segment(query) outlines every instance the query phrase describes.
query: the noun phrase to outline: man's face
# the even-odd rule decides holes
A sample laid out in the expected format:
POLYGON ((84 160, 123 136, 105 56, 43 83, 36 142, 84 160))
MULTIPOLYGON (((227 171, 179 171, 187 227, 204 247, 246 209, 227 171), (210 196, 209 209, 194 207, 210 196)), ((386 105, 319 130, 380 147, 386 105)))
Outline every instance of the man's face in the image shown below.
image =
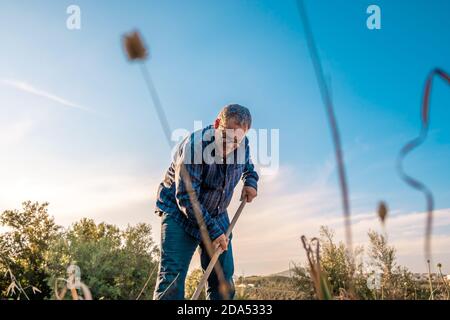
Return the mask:
POLYGON ((227 155, 231 153, 240 146, 243 141, 248 130, 248 126, 242 126, 238 124, 231 118, 224 126, 218 118, 215 123, 215 140, 217 145, 216 150, 219 150, 219 153, 223 156, 224 154, 227 155), (222 152, 223 149, 226 152, 222 152))

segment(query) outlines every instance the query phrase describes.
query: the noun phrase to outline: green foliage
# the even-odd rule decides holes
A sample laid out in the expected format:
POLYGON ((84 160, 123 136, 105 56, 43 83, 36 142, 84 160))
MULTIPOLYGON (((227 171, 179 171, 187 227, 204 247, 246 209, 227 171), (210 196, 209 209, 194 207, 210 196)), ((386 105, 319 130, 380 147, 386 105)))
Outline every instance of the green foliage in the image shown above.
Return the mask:
POLYGON ((152 238, 150 225, 142 223, 122 230, 116 226, 104 223, 96 224, 92 219, 82 219, 66 230, 55 224, 54 220, 48 213, 48 203, 38 203, 24 202, 22 210, 6 210, 0 216, 0 224, 8 228, 6 233, 0 234, 0 299, 13 298, 24 298, 25 294, 31 299, 56 298, 53 291, 56 278, 67 278, 67 267, 73 263, 81 268, 81 281, 89 287, 94 299, 136 299, 151 273, 151 278, 142 295, 143 300, 151 298, 156 280, 157 250, 152 238), (11 274, 17 284, 12 286, 13 282, 11 274), (8 288, 16 289, 13 293, 8 288))
POLYGON ((28 296, 32 299, 41 299, 50 296, 51 289, 47 284, 46 278, 47 261, 46 257, 49 253, 50 244, 58 237, 60 227, 56 225, 53 218, 48 215, 48 203, 39 204, 29 201, 22 204, 22 210, 6 210, 0 216, 0 225, 7 227, 9 231, 0 235, 0 299, 9 297, 17 299, 25 298, 23 292, 17 291, 13 294, 7 295, 7 289, 11 281, 8 270, 13 274, 18 285, 21 286, 28 296), (38 288, 40 291, 33 290, 33 287, 38 288))
POLYGON ((320 230, 321 257, 320 261, 321 265, 328 277, 328 280, 331 286, 331 293, 334 297, 340 295, 342 291, 349 292, 351 287, 353 284, 353 278, 355 271, 355 267, 354 262, 360 253, 360 248, 352 256, 342 242, 336 243, 334 241, 334 232, 329 228, 322 226, 320 230))
MULTIPOLYGON (((194 293, 203 275, 203 271, 200 269, 194 269, 187 277, 185 283, 185 298, 190 300, 194 293)), ((203 289, 198 299, 201 300, 205 300, 205 290, 203 289)))
POLYGON ((423 288, 414 281, 411 272, 405 267, 398 266, 396 262, 396 251, 393 246, 389 246, 386 237, 374 231, 368 231, 369 243, 369 263, 375 270, 377 269, 381 272, 380 279, 380 288, 372 290, 372 292, 375 299, 412 299, 423 298, 425 294, 423 288))
MULTIPOLYGON (((335 299, 427 299, 430 295, 426 281, 422 282, 414 280, 412 273, 406 268, 397 265, 395 248, 388 245, 386 237, 373 231, 369 231, 368 259, 364 265, 363 247, 357 247, 351 256, 343 242, 335 243, 333 230, 326 227, 320 227, 320 266, 328 277, 328 282, 332 289, 332 293, 335 299), (372 289, 368 288, 368 278, 374 275, 366 270, 375 270, 380 279, 380 286, 372 289)), ((296 265, 293 270, 296 288, 302 295, 302 299, 316 299, 316 295, 309 266, 296 265)), ((446 282, 439 281, 433 295, 444 300, 447 293, 446 282)))
POLYGON ((374 231, 369 231, 368 234, 370 245, 369 256, 371 260, 371 264, 376 267, 384 271, 387 275, 391 275, 395 266, 396 252, 395 248, 387 244, 387 239, 382 235, 374 231))
MULTIPOLYGON (((323 226, 320 229, 320 265, 323 273, 328 279, 320 279, 323 287, 325 280, 331 296, 342 299, 347 299, 354 295, 355 290, 362 292, 366 291, 366 280, 361 281, 361 276, 363 273, 363 264, 361 258, 363 251, 362 247, 357 247, 351 255, 342 241, 337 244, 334 240, 334 232, 327 227, 323 226)), ((310 267, 295 266, 294 270, 295 280, 299 286, 304 292, 306 298, 315 298, 313 282, 310 275, 311 273, 310 267)))
MULTIPOLYGON (((74 263, 81 269, 81 281, 89 287, 94 299, 136 299, 145 286, 141 299, 151 298, 156 280, 158 263, 157 258, 158 252, 152 238, 150 225, 143 223, 123 229, 107 223, 96 223, 90 219, 82 219, 67 229, 58 226, 48 212, 48 203, 34 203, 29 201, 22 203, 22 210, 7 210, 0 214, 0 225, 6 228, 6 232, 0 234, 0 299, 44 299, 55 298, 54 289, 55 281, 59 278, 67 279, 67 267, 74 263)), ((334 299, 429 299, 431 295, 435 299, 448 299, 450 292, 449 286, 441 272, 442 264, 438 264, 439 277, 432 279, 432 294, 428 279, 416 280, 408 269, 397 264, 395 248, 389 245, 385 236, 372 231, 368 232, 369 242, 367 254, 368 259, 364 260, 363 247, 357 247, 351 255, 342 242, 335 243, 333 230, 321 226, 319 254, 321 275, 326 275, 321 285, 325 285, 334 299), (372 270, 376 269, 380 278, 380 287, 369 289, 367 267, 372 270)), ((292 269, 294 276, 240 277, 236 284, 236 299, 317 299, 311 275, 310 265, 303 266, 299 264, 292 269)), ((186 298, 191 298, 202 276, 202 270, 196 269, 186 278, 186 298)), ((205 298, 203 290, 201 300, 205 298)))
MULTIPOLYGON (((52 275, 49 279, 49 284, 53 285, 56 278, 64 278, 67 266, 71 264, 77 265, 81 270, 81 280, 89 287, 94 298, 109 299, 136 299, 145 283, 151 271, 155 269, 157 262, 154 258, 155 251, 153 241, 151 237, 151 227, 147 224, 139 224, 134 227, 128 226, 126 230, 122 231, 115 226, 103 223, 97 225, 92 219, 84 219, 74 224, 65 232, 61 236, 59 240, 54 242, 52 253, 49 257, 49 270, 52 275)), ((156 281, 156 272, 153 272, 150 284, 143 293, 143 297, 150 298, 156 281)))

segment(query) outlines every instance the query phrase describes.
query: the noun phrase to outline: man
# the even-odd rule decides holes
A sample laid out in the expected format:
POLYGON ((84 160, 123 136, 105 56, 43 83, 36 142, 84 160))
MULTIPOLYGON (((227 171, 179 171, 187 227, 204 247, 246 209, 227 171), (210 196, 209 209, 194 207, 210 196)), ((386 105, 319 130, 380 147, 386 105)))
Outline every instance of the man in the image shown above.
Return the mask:
POLYGON ((206 235, 212 242, 213 249, 220 246, 224 251, 218 259, 224 276, 220 279, 214 270, 208 280, 206 294, 207 299, 232 299, 235 293, 233 279, 234 267, 231 240, 227 239, 225 234, 230 222, 227 211, 234 189, 241 178, 244 184, 240 199, 250 203, 256 196, 258 176, 251 161, 248 140, 245 135, 251 126, 251 115, 248 109, 236 104, 224 106, 214 124, 193 133, 182 141, 177 148, 173 161, 158 189, 156 211, 161 217, 161 262, 154 294, 154 299, 184 300, 184 284, 190 262, 196 249, 200 245, 200 258, 203 271, 207 268, 210 258, 199 227, 199 213, 206 228, 206 235), (221 284, 219 280, 224 278, 229 290, 221 290, 221 284))

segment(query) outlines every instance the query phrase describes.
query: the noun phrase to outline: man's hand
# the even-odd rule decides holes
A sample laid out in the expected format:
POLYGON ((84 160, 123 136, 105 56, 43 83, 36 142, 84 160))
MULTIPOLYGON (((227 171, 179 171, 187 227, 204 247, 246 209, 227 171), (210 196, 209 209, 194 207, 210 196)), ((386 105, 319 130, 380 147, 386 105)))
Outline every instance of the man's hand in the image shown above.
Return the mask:
POLYGON ((218 248, 220 246, 223 251, 227 251, 228 247, 228 242, 230 241, 226 238, 225 234, 222 234, 222 235, 215 239, 212 243, 214 249, 218 248))
POLYGON ((257 191, 255 188, 248 186, 244 186, 242 191, 241 200, 242 202, 245 198, 248 203, 250 203, 257 195, 257 191))

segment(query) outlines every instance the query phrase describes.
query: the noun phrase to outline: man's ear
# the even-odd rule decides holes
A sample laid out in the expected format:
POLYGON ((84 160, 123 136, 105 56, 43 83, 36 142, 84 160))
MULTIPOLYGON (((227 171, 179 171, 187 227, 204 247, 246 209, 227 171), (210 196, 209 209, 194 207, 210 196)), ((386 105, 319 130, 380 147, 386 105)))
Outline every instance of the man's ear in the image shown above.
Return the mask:
POLYGON ((214 128, 217 129, 219 128, 220 124, 220 120, 221 119, 217 118, 214 123, 214 128))

